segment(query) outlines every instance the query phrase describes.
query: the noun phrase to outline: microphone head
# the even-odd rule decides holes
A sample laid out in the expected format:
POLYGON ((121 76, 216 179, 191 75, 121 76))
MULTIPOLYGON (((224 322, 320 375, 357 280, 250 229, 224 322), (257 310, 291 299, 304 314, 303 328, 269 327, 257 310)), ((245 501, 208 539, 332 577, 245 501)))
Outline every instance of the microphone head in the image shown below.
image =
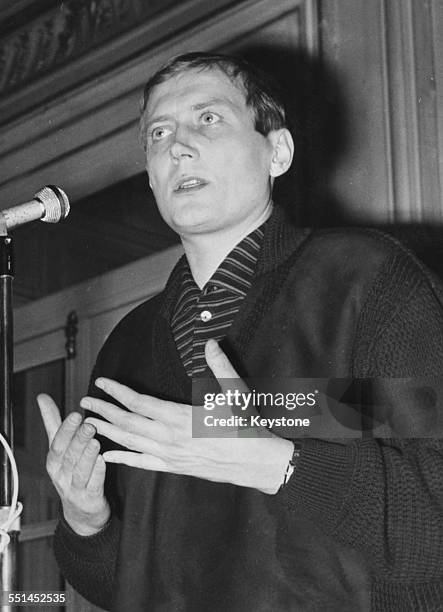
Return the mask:
POLYGON ((62 219, 66 218, 69 214, 70 208, 68 197, 62 189, 53 185, 48 185, 39 190, 34 196, 34 198, 41 202, 44 208, 45 212, 41 219, 41 221, 52 223, 56 223, 62 219))

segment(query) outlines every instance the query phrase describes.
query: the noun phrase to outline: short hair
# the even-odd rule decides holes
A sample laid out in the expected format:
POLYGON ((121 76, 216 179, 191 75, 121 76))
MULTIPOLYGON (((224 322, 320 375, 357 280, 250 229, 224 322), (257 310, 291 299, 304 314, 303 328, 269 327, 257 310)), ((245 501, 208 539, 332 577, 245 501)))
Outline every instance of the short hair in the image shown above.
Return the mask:
POLYGON ((265 136, 271 131, 286 127, 286 113, 279 86, 272 77, 243 59, 233 56, 201 52, 193 52, 174 57, 170 60, 148 80, 145 86, 141 106, 140 133, 141 140, 145 150, 147 145, 146 122, 146 110, 152 90, 158 85, 178 74, 192 70, 199 70, 218 69, 227 75, 233 83, 241 86, 244 92, 246 105, 253 109, 254 119, 254 129, 265 136))

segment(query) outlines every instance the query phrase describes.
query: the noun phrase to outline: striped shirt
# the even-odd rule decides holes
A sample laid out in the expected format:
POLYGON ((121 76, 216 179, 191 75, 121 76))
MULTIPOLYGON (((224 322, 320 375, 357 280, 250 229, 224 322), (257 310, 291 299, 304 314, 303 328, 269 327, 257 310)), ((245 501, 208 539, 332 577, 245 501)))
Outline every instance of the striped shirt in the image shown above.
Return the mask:
POLYGON ((171 327, 176 345, 187 374, 192 377, 201 374, 207 366, 204 351, 205 343, 211 338, 219 341, 224 338, 236 315, 244 298, 251 286, 255 267, 264 236, 264 223, 242 240, 227 256, 201 291, 193 278, 188 262, 184 259, 182 271, 182 289, 173 312, 171 327))

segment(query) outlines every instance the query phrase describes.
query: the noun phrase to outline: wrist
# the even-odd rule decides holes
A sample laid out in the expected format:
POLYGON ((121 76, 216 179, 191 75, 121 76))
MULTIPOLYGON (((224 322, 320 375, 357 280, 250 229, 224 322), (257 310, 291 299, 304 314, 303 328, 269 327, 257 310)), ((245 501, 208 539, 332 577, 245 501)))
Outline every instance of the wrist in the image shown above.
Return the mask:
POLYGON ((293 441, 293 452, 291 457, 289 461, 284 475, 283 480, 279 488, 279 490, 286 486, 295 471, 297 462, 300 456, 301 450, 301 444, 297 441, 293 441))
MULTIPOLYGON (((262 485, 258 488, 264 493, 271 495, 277 493, 280 489, 284 480, 288 465, 293 456, 294 450, 294 446, 291 441, 281 438, 275 436, 272 440, 273 445, 270 449, 270 460, 261 462, 262 485)), ((262 454, 262 459, 264 458, 262 454)))
POLYGON ((63 515, 66 522, 69 526, 77 535, 85 537, 96 535, 98 533, 105 527, 109 520, 111 515, 109 504, 106 505, 102 512, 89 516, 84 515, 80 517, 77 512, 72 513, 67 509, 63 508, 63 515))

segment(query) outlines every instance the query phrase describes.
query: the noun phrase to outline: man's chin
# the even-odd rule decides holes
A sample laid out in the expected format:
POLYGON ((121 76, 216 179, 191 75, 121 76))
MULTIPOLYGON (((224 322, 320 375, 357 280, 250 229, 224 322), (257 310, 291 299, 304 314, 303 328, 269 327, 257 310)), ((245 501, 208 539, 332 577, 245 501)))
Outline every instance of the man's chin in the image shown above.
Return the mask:
POLYGON ((184 235, 208 233, 215 231, 219 225, 219 221, 212 216, 204 213, 196 214, 196 211, 191 211, 195 214, 189 214, 176 216, 171 222, 171 227, 180 235, 184 235))

